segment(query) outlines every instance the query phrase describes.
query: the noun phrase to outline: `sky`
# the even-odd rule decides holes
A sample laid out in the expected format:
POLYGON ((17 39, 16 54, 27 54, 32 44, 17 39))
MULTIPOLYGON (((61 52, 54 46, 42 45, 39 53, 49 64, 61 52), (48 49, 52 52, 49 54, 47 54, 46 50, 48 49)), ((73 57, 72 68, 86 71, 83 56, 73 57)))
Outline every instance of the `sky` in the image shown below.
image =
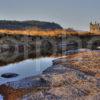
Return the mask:
POLYGON ((63 27, 66 28, 71 27, 69 28, 73 28, 77 30, 84 30, 88 31, 89 29, 89 23, 92 21, 96 21, 100 22, 100 0, 0 0, 0 20, 35 20, 46 21, 55 22, 59 24, 63 27))

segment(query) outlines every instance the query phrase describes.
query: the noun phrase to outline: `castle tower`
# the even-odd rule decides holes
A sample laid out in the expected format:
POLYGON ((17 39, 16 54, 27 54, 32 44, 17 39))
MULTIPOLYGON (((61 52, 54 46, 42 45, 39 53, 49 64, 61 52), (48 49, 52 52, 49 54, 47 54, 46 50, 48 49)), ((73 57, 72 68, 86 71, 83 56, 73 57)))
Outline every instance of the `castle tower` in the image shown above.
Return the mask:
POLYGON ((95 20, 95 23, 90 22, 90 32, 93 33, 100 33, 100 23, 97 23, 95 20))

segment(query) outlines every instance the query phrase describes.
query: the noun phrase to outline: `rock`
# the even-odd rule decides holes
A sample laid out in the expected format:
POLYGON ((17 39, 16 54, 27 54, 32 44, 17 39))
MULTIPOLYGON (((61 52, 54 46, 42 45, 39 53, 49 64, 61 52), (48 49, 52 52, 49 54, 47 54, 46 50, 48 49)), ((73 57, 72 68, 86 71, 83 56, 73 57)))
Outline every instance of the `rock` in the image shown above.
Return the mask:
POLYGON ((51 75, 49 74, 47 75, 42 75, 40 79, 41 82, 45 84, 48 84, 50 86, 54 86, 55 87, 63 85, 65 80, 63 75, 61 74, 55 74, 51 75))
POLYGON ((15 73, 5 73, 1 75, 1 77, 6 78, 10 78, 17 77, 19 75, 15 73))
POLYGON ((5 84, 5 86, 13 88, 16 90, 17 89, 26 89, 28 90, 33 89, 33 91, 28 93, 23 96, 19 97, 19 99, 17 100, 100 100, 100 79, 99 75, 100 71, 100 65, 99 67, 100 61, 98 54, 93 53, 93 55, 90 55, 92 54, 87 52, 85 53, 84 53, 72 55, 69 57, 74 58, 74 59, 69 62, 70 63, 66 62, 66 58, 62 58, 65 59, 63 63, 60 58, 58 62, 57 63, 57 64, 52 66, 48 68, 40 75, 39 76, 26 78, 22 80, 16 82, 12 82, 5 84), (78 59, 79 58, 82 57, 82 61, 76 59, 78 59), (38 91, 33 92, 35 88, 38 91), (59 62, 60 61, 60 64, 59 62), (94 74, 95 73, 97 74, 94 74))
POLYGON ((100 88, 100 79, 97 79, 97 87, 100 88))
POLYGON ((100 79, 100 73, 97 73, 95 76, 95 77, 100 79))
POLYGON ((85 79, 83 80, 87 79, 87 76, 83 73, 76 73, 78 78, 81 79, 85 79))
POLYGON ((18 100, 46 100, 44 98, 44 94, 41 92, 37 92, 39 93, 35 93, 34 95, 31 94, 23 96, 21 99, 18 100), (31 95, 31 96, 30 97, 30 95, 31 95))

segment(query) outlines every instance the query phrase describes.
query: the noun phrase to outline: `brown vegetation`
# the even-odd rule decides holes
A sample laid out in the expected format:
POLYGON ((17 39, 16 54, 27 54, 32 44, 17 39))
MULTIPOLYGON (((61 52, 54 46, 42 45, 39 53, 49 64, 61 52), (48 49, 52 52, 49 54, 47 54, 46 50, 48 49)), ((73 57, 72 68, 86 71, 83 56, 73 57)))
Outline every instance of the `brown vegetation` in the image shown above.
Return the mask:
POLYGON ((68 30, 66 29, 60 29, 50 30, 46 30, 34 28, 32 29, 26 29, 16 30, 4 29, 0 29, 0 34, 6 33, 4 34, 18 35, 25 35, 38 36, 55 36, 68 35, 98 35, 100 34, 95 34, 87 32, 83 32, 71 31, 70 29, 70 32, 68 28, 68 30))

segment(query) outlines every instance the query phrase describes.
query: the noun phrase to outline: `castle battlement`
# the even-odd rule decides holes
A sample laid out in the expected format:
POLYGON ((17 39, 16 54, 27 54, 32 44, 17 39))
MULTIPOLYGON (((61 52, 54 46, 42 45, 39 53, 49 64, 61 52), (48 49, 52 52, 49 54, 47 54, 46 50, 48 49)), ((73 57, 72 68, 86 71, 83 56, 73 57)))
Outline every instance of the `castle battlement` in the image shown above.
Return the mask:
POLYGON ((98 22, 92 23, 91 21, 90 26, 90 32, 93 33, 100 33, 100 23, 96 23, 98 22))

